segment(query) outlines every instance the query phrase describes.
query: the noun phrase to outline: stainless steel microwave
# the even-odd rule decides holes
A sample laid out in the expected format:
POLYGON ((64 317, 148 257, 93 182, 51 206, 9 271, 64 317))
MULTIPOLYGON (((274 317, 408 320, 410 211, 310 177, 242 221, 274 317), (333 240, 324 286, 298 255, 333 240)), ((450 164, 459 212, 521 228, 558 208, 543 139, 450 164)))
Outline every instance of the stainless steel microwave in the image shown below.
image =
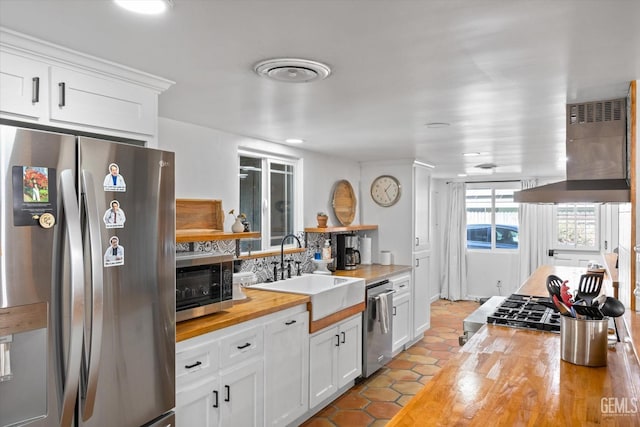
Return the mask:
POLYGON ((233 306, 232 292, 233 282, 233 256, 225 254, 213 254, 209 253, 201 254, 187 253, 189 254, 177 254, 176 259, 176 321, 181 321, 217 312, 233 306))

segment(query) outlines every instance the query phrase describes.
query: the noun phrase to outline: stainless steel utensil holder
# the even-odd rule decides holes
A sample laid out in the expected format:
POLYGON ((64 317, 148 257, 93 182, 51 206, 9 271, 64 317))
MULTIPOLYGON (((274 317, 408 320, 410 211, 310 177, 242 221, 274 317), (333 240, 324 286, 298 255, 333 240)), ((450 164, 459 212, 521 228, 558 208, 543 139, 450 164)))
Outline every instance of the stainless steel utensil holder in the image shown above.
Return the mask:
POLYGON ((561 315, 561 324, 560 328, 561 342, 561 359, 573 364, 592 367, 607 366, 607 360, 608 338, 607 334, 608 326, 608 317, 601 320, 583 320, 561 315))

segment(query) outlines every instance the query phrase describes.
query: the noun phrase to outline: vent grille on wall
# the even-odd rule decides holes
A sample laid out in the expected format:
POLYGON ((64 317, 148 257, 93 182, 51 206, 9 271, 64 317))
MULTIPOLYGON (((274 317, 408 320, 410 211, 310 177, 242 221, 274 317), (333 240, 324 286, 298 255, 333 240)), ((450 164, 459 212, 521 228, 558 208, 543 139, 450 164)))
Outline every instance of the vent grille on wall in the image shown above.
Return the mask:
POLYGON ((568 125, 599 122, 616 121, 623 120, 624 108, 623 100, 612 100, 610 101, 605 101, 571 105, 568 125))

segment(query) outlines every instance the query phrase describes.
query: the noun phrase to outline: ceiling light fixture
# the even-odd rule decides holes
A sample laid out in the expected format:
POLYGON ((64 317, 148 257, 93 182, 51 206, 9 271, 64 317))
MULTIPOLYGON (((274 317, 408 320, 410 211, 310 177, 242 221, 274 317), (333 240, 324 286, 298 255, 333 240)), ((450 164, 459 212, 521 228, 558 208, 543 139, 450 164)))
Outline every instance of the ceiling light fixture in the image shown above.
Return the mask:
POLYGON ((441 128, 445 128, 450 126, 450 124, 445 122, 429 122, 431 123, 427 123, 426 126, 428 128, 434 129, 441 128))
POLYGON ((173 0, 113 0, 117 5, 125 9, 135 13, 150 15, 155 15, 163 13, 173 6, 173 0))
POLYGON ((304 139, 292 138, 287 138, 289 139, 285 139, 286 144, 287 143, 294 144, 300 144, 306 141, 302 140, 304 139))
POLYGON ((459 177, 465 177, 469 176, 465 173, 460 173, 456 175, 459 177))
POLYGON ((281 82, 294 83, 307 83, 322 80, 328 77, 331 73, 330 67, 319 62, 304 59, 294 58, 274 58, 257 63, 254 67, 254 71, 260 76, 281 82))
POLYGON ((484 153, 478 152, 466 152, 468 153, 463 153, 463 156, 468 157, 472 157, 479 156, 484 153))

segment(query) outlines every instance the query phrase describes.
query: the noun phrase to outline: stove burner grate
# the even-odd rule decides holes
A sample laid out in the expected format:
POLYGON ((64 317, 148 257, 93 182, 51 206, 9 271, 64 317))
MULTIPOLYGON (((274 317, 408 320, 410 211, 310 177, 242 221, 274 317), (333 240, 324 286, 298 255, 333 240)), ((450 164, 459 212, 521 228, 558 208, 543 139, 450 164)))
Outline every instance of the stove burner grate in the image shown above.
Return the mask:
POLYGON ((518 294, 512 294, 499 306, 493 314, 487 317, 487 322, 493 324, 519 328, 556 332, 560 332, 560 315, 552 309, 544 304, 551 302, 548 298, 518 294))

